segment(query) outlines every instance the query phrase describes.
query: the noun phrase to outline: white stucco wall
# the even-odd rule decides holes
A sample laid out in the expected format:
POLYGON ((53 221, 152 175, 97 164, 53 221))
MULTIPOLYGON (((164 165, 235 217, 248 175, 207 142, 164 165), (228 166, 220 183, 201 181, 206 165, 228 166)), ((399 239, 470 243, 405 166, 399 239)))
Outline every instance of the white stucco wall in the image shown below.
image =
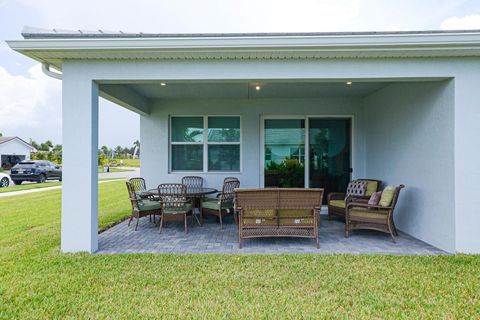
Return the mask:
MULTIPOLYGON (((80 179, 81 184, 73 181, 69 192, 64 186, 64 204, 62 210, 62 223, 80 229, 74 234, 82 239, 78 241, 62 226, 62 242, 73 245, 62 246, 62 251, 95 250, 96 240, 92 235, 96 230, 93 222, 97 217, 94 195, 96 191, 94 170, 96 157, 96 125, 91 125, 96 113, 91 87, 93 82, 128 82, 152 80, 158 81, 181 80, 267 80, 272 79, 294 80, 319 79, 326 81, 363 80, 412 81, 453 78, 454 94, 454 207, 450 213, 454 218, 455 233, 448 233, 448 238, 455 237, 455 252, 480 253, 480 216, 477 211, 480 206, 479 188, 480 168, 476 161, 480 155, 477 141, 480 136, 480 91, 477 87, 480 82, 480 58, 432 58, 352 59, 230 60, 148 60, 138 61, 116 60, 67 60, 63 62, 64 85, 64 145, 77 149, 69 156, 89 165, 81 172, 73 161, 69 165, 64 162, 64 183, 71 179, 80 179), (88 138, 81 139, 86 143, 79 144, 77 137, 85 134, 88 138), (72 109, 78 109, 80 121, 75 121, 76 114, 72 109), (87 204, 77 207, 79 197, 87 204), (84 221, 76 225, 77 216, 84 221), (86 116, 81 115, 83 109, 87 112, 86 116), (80 91, 76 86, 81 83, 80 91)), ((162 119, 161 113, 170 114, 181 109, 185 102, 179 101, 174 104, 159 102, 150 116, 141 119, 142 171, 147 177, 162 179, 168 167, 162 168, 168 158, 168 147, 161 141, 166 141, 166 120, 158 121, 152 119, 162 119), (149 165, 146 159, 154 154, 158 154, 149 165)), ((225 108, 219 104, 189 104, 196 114, 212 113, 225 114, 225 108)), ((277 114, 295 114, 302 106, 290 105, 291 111, 272 104, 269 108, 277 114)), ((254 105, 249 109, 245 108, 244 121, 251 117, 259 118, 259 113, 269 114, 270 110, 258 111, 254 105)), ((243 159, 245 170, 252 162, 259 171, 258 159, 243 159)), ((245 186, 259 184, 256 179, 243 179, 245 186)), ((241 111, 244 102, 239 101, 231 106, 241 111)), ((255 155, 258 146, 258 142, 250 147, 255 155)), ((362 140, 359 136, 355 147, 361 148, 362 140)), ((403 95, 410 95, 407 91, 398 94, 396 98, 401 99, 403 95)), ((358 168, 363 167, 360 160, 353 164, 358 168)), ((244 130, 243 135, 250 135, 246 141, 252 141, 250 134, 244 130)), ((356 126, 360 123, 361 113, 356 119, 356 126)), ((250 129, 255 132, 258 121, 250 129)), ((319 107, 317 115, 324 112, 319 107)), ((258 104, 268 104, 266 100, 258 104)), ((183 112, 191 112, 185 108, 183 112)), ((398 120, 393 125, 402 122, 398 120)))
POLYGON ((225 176, 237 176, 241 181, 242 187, 260 187, 261 176, 261 168, 260 164, 262 157, 260 147, 261 116, 274 115, 298 115, 323 116, 336 115, 353 116, 353 161, 354 175, 360 177, 364 176, 364 146, 363 131, 361 127, 361 98, 325 98, 323 99, 274 99, 230 100, 226 99, 218 100, 181 100, 159 101, 154 105, 151 115, 141 117, 141 134, 142 152, 141 171, 147 182, 149 188, 153 188, 164 182, 179 182, 186 173, 175 172, 169 173, 168 167, 169 159, 168 120, 170 115, 241 115, 241 131, 242 135, 241 156, 242 173, 192 173, 204 177, 207 185, 219 188, 225 176))
POLYGON ((0 156, 3 155, 23 155, 25 156, 27 160, 31 158, 30 157, 31 148, 27 146, 23 143, 17 140, 18 139, 14 139, 7 142, 0 144, 0 156))
POLYGON ((455 252, 455 214, 454 163, 454 85, 452 81, 400 83, 390 85, 364 99, 364 124, 366 140, 366 173, 368 177, 384 180, 386 184, 405 184, 406 188, 402 190, 394 217, 397 228, 419 239, 450 252, 455 252))

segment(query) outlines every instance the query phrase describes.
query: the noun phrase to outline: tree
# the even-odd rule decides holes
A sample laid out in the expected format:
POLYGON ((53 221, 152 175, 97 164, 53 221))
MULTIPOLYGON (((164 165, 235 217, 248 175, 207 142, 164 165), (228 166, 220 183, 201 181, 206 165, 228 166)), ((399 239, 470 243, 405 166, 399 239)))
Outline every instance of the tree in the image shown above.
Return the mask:
POLYGON ((110 156, 111 151, 107 146, 103 145, 100 149, 100 152, 108 157, 110 156))
POLYGON ((30 145, 31 145, 36 149, 38 150, 40 148, 38 144, 38 143, 31 139, 30 140, 30 145))

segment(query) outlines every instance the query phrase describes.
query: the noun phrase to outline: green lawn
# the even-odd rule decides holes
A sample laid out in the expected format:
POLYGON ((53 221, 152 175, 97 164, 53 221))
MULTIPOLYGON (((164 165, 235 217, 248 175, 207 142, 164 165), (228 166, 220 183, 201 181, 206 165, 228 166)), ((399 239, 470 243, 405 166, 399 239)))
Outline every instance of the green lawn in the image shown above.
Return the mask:
MULTIPOLYGON (((47 188, 61 185, 61 182, 57 181, 55 181, 49 182, 51 181, 44 183, 40 184, 36 183, 30 184, 24 184, 16 186, 11 186, 7 188, 0 188, 0 193, 5 193, 24 190, 37 189, 47 188)), ((107 180, 111 180, 124 179, 122 178, 102 178, 98 180, 100 181, 107 180)))
POLYGON ((51 181, 53 182, 48 182, 39 184, 39 183, 28 184, 24 184, 16 186, 11 186, 7 188, 0 188, 0 193, 4 193, 16 191, 25 190, 36 189, 52 187, 61 185, 61 182, 57 181, 51 181))
POLYGON ((116 159, 117 163, 119 166, 134 167, 140 167, 140 159, 116 159), (123 162, 123 164, 120 163, 123 162))
MULTIPOLYGON (((339 255, 170 255, 136 254, 112 255, 59 254, 60 223, 60 189, 33 194, 0 199, 0 318, 34 319, 57 318, 96 318, 129 319, 134 317, 151 318, 320 318, 452 318, 477 318, 480 311, 480 256, 449 256, 415 257, 339 255)), ((124 181, 99 184, 99 229, 127 216, 130 212, 124 181)))

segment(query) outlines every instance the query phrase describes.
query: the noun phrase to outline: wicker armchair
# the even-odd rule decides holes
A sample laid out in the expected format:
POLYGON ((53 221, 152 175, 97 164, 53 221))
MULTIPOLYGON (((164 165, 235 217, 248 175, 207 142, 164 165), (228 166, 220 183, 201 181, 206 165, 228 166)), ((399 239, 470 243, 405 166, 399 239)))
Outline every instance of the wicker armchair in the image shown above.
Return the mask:
POLYGON ((328 211, 328 219, 331 220, 332 216, 337 216, 345 219, 346 204, 354 200, 358 202, 367 202, 372 193, 378 191, 382 182, 381 180, 369 179, 358 179, 358 181, 367 181, 367 191, 364 197, 358 197, 352 198, 350 197, 346 199, 346 194, 337 192, 333 193, 329 193, 327 197, 328 211))
POLYGON ((185 176, 184 178, 183 176, 181 183, 187 187, 188 188, 202 188, 203 186, 203 178, 198 176, 185 176))
POLYGON ((146 184, 145 179, 139 177, 137 178, 133 178, 129 179, 129 181, 136 192, 144 192, 148 189, 146 189, 146 184))
POLYGON ((168 184, 160 184, 158 187, 158 192, 162 211, 162 215, 160 223, 160 227, 159 232, 161 233, 164 226, 167 221, 184 221, 185 234, 188 232, 187 227, 187 215, 190 215, 192 212, 192 206, 186 195, 186 186, 182 184, 174 183, 170 183, 168 184))
POLYGON ((221 228, 223 227, 222 217, 233 213, 235 220, 238 224, 237 217, 234 212, 234 200, 235 194, 234 189, 240 187, 240 181, 237 179, 228 179, 226 178, 223 183, 222 192, 218 193, 217 198, 204 198, 201 203, 201 210, 202 218, 204 214, 216 215, 219 219, 221 228))
POLYGON ((136 223, 135 230, 137 230, 140 218, 144 216, 150 216, 150 222, 153 215, 155 223, 155 215, 161 216, 162 213, 160 203, 157 201, 146 199, 141 199, 135 191, 135 189, 131 182, 126 182, 127 189, 129 194, 129 198, 131 202, 132 208, 132 214, 128 224, 129 227, 134 217, 137 219, 136 223))
POLYGON ((361 229, 376 230, 390 234, 393 242, 395 243, 395 238, 393 237, 398 235, 394 224, 393 215, 394 211, 401 189, 405 187, 404 185, 400 185, 395 188, 391 204, 389 206, 373 205, 363 202, 357 202, 353 201, 347 204, 346 213, 345 237, 348 237, 351 231, 361 229))

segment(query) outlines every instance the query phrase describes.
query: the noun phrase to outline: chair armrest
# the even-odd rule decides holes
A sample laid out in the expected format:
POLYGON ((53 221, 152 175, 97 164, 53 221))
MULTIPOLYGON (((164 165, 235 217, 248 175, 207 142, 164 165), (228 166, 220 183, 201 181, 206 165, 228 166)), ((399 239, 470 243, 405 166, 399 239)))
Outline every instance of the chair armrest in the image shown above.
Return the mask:
POLYGON ((361 196, 350 196, 346 198, 346 203, 354 202, 359 203, 368 203, 369 197, 361 196))
POLYGON ((335 193, 329 193, 327 197, 327 203, 328 203, 332 200, 341 200, 345 199, 346 195, 345 193, 333 192, 335 193))
POLYGON ((348 211, 349 210, 354 207, 363 208, 369 208, 387 210, 391 210, 392 208, 391 206, 383 207, 385 206, 376 205, 372 205, 367 203, 353 202, 349 202, 346 207, 348 211))

